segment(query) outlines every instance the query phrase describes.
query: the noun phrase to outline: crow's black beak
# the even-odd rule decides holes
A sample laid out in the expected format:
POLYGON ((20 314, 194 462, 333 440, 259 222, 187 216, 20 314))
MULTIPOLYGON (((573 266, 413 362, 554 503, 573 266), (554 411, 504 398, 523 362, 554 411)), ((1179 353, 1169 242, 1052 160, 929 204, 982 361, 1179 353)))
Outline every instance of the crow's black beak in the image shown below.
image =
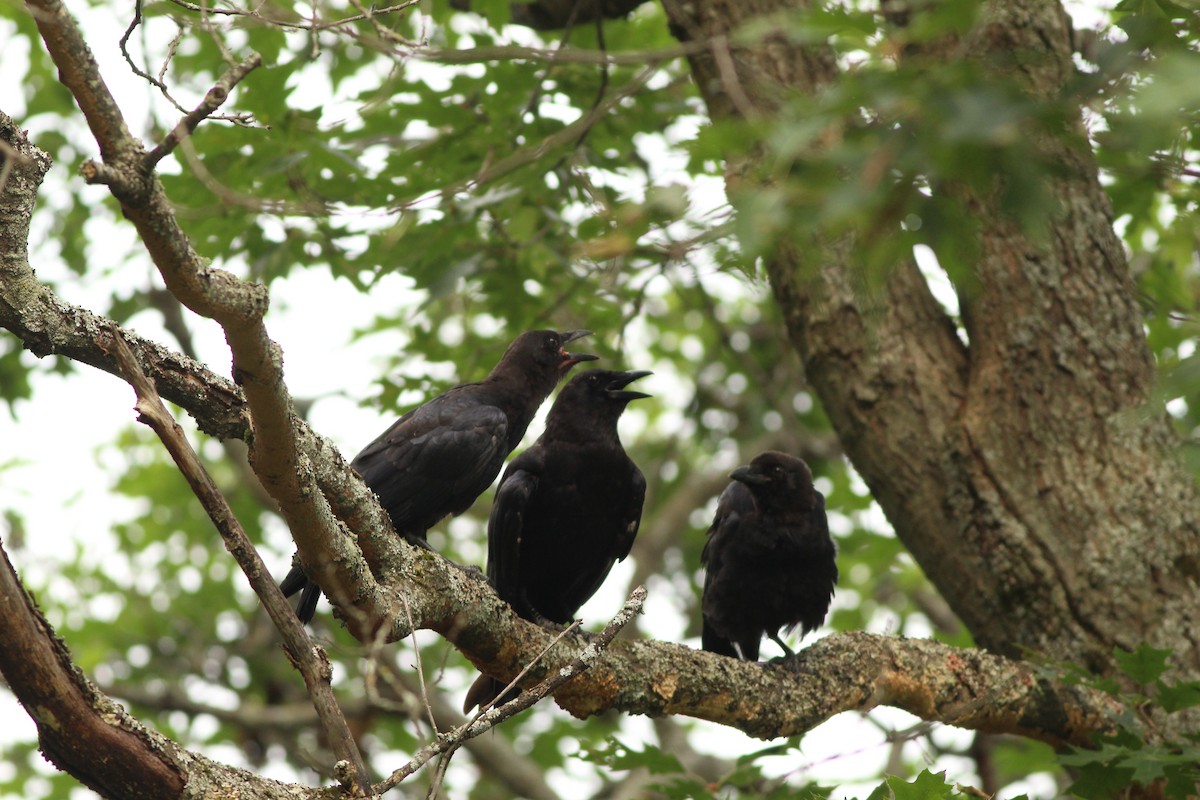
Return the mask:
POLYGON ((565 345, 572 341, 591 335, 591 330, 575 330, 562 332, 558 333, 563 347, 561 353, 563 360, 560 365, 560 369, 564 371, 578 363, 586 361, 598 360, 599 357, 591 354, 569 352, 565 349, 565 345))
POLYGON ((762 485, 768 482, 767 477, 755 471, 749 466, 742 466, 733 471, 730 476, 731 479, 749 485, 762 485))
POLYGON ((559 332, 558 334, 563 345, 567 344, 578 339, 591 335, 593 332, 589 330, 580 329, 571 331, 559 332))
POLYGON ((653 374, 649 371, 629 371, 623 373, 609 384, 605 391, 612 398, 628 401, 650 397, 651 395, 636 391, 625 390, 626 386, 638 379, 653 374))

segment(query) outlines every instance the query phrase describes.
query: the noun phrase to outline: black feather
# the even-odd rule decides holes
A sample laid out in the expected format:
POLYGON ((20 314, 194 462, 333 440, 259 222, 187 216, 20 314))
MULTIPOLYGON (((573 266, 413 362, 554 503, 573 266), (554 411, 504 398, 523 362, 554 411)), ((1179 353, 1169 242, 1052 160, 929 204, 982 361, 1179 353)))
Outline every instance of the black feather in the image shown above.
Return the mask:
POLYGON ((702 648, 711 652, 757 661, 762 635, 770 636, 790 655, 790 649, 780 640, 778 632, 800 627, 802 636, 823 624, 837 582, 836 547, 828 531, 823 495, 813 487, 811 471, 802 459, 768 450, 731 474, 732 481, 722 494, 701 558, 706 570, 702 601, 702 648))
MULTIPOLYGON (((498 594, 522 617, 539 623, 568 624, 604 581, 614 564, 628 556, 639 526, 646 485, 642 473, 625 452, 617 434, 617 421, 630 400, 648 396, 625 388, 630 382, 650 373, 592 370, 577 375, 562 389, 547 417, 546 430, 536 443, 509 464, 500 483, 489 520, 488 577, 498 594)), ((491 701, 504 685, 483 675, 468 693, 465 710, 491 701)))
MULTIPOLYGON (((351 464, 377 496, 397 532, 416 545, 426 547, 426 531, 446 516, 461 514, 491 485, 507 456, 520 441, 540 405, 574 364, 597 358, 592 355, 568 352, 564 345, 591 332, 582 330, 562 332, 542 330, 525 332, 515 339, 494 369, 483 381, 456 386, 405 414, 356 456, 351 464)), ((288 595, 304 588, 298 615, 305 622, 311 619, 319 593, 297 565, 281 583, 288 595)))

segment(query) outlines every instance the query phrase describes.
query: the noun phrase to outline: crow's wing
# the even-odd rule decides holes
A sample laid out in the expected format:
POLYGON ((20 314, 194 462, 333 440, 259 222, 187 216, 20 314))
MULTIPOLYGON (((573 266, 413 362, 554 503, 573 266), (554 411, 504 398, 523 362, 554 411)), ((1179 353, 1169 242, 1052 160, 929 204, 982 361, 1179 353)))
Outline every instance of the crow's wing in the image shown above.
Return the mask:
POLYGON ((628 556, 639 529, 646 489, 646 483, 643 473, 630 461, 632 485, 625 507, 623 520, 624 524, 622 531, 615 543, 613 555, 617 561, 621 561, 628 556))
POLYGON ((526 597, 522 577, 521 552, 527 510, 538 489, 542 462, 539 449, 536 445, 511 463, 502 480, 494 501, 488 523, 488 577, 499 596, 511 604, 522 617, 532 620, 538 616, 526 597))
POLYGON ((470 395, 451 391, 405 415, 355 457, 352 465, 375 492, 400 533, 421 535, 445 515, 464 512, 495 478, 507 453, 508 419, 498 407, 472 401, 470 395))

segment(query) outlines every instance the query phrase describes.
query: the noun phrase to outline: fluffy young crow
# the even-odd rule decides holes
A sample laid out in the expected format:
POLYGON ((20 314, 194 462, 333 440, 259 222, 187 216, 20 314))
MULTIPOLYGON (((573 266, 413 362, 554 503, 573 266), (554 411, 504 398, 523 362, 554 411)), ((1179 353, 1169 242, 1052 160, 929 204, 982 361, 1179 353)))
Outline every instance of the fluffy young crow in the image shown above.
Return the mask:
POLYGON ((779 637, 779 631, 800 627, 803 636, 823 623, 837 582, 836 547, 828 531, 823 495, 814 488, 811 472, 803 460, 780 452, 768 450, 731 474, 732 481, 722 494, 700 559, 706 570, 702 599, 702 648, 710 652, 757 661, 762 636, 766 634, 790 656, 792 652, 779 637))
MULTIPOLYGON (((427 547, 426 531, 446 516, 461 514, 491 485, 509 453, 517 446, 540 405, 572 366, 583 361, 596 360, 597 356, 567 351, 566 344, 591 333, 585 330, 566 331, 536 330, 518 335, 485 380, 456 386, 406 413, 356 456, 350 464, 377 495, 398 533, 417 546, 427 547)), ((302 591, 296 615, 305 623, 312 618, 320 591, 296 565, 280 584, 286 596, 302 591)))
MULTIPOLYGON (((630 401, 649 396, 626 388, 630 383, 651 373, 640 371, 623 372, 596 369, 578 374, 562 389, 548 415, 545 431, 536 443, 509 464, 499 486, 489 519, 487 576, 496 590, 524 618, 541 624, 562 625, 572 622, 579 608, 596 592, 614 565, 628 555, 639 526, 646 485, 643 475, 626 453, 618 437, 617 421, 630 401)), ((464 710, 492 701, 505 685, 483 674, 469 690, 464 710)))

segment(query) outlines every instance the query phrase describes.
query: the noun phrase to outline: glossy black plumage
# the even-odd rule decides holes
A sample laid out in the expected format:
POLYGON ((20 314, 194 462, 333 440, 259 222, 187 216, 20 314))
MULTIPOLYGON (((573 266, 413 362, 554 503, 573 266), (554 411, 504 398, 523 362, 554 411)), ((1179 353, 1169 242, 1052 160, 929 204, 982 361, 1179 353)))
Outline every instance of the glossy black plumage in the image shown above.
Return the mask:
MULTIPOLYGON (((565 345, 591 332, 538 330, 524 333, 515 339, 496 366, 483 381, 456 386, 405 414, 354 457, 351 465, 378 497, 396 531, 413 543, 427 548, 426 531, 446 516, 461 514, 491 485, 508 454, 516 447, 543 401, 574 364, 597 358, 592 355, 567 352, 565 345)), ((297 613, 303 622, 311 619, 320 592, 296 566, 280 584, 287 595, 303 589, 297 613)))
POLYGON ((837 582, 836 547, 828 531, 823 495, 813 487, 811 472, 803 460, 777 451, 766 451, 731 474, 732 481, 722 494, 701 558, 706 570, 702 601, 702 649, 733 657, 757 660, 761 638, 765 633, 791 656, 791 651, 779 637, 779 631, 801 627, 802 636, 823 624, 837 582))
MULTIPOLYGON (((639 526, 646 485, 643 475, 623 449, 616 430, 619 417, 631 400, 648 396, 625 388, 633 381, 650 373, 590 370, 574 377, 560 392, 547 418, 545 431, 535 444, 511 462, 502 477, 489 520, 488 578, 496 590, 522 617, 540 623, 568 624, 600 586, 615 563, 627 557, 639 526)), ((482 675, 467 695, 466 709, 491 701, 504 685, 482 675)))

